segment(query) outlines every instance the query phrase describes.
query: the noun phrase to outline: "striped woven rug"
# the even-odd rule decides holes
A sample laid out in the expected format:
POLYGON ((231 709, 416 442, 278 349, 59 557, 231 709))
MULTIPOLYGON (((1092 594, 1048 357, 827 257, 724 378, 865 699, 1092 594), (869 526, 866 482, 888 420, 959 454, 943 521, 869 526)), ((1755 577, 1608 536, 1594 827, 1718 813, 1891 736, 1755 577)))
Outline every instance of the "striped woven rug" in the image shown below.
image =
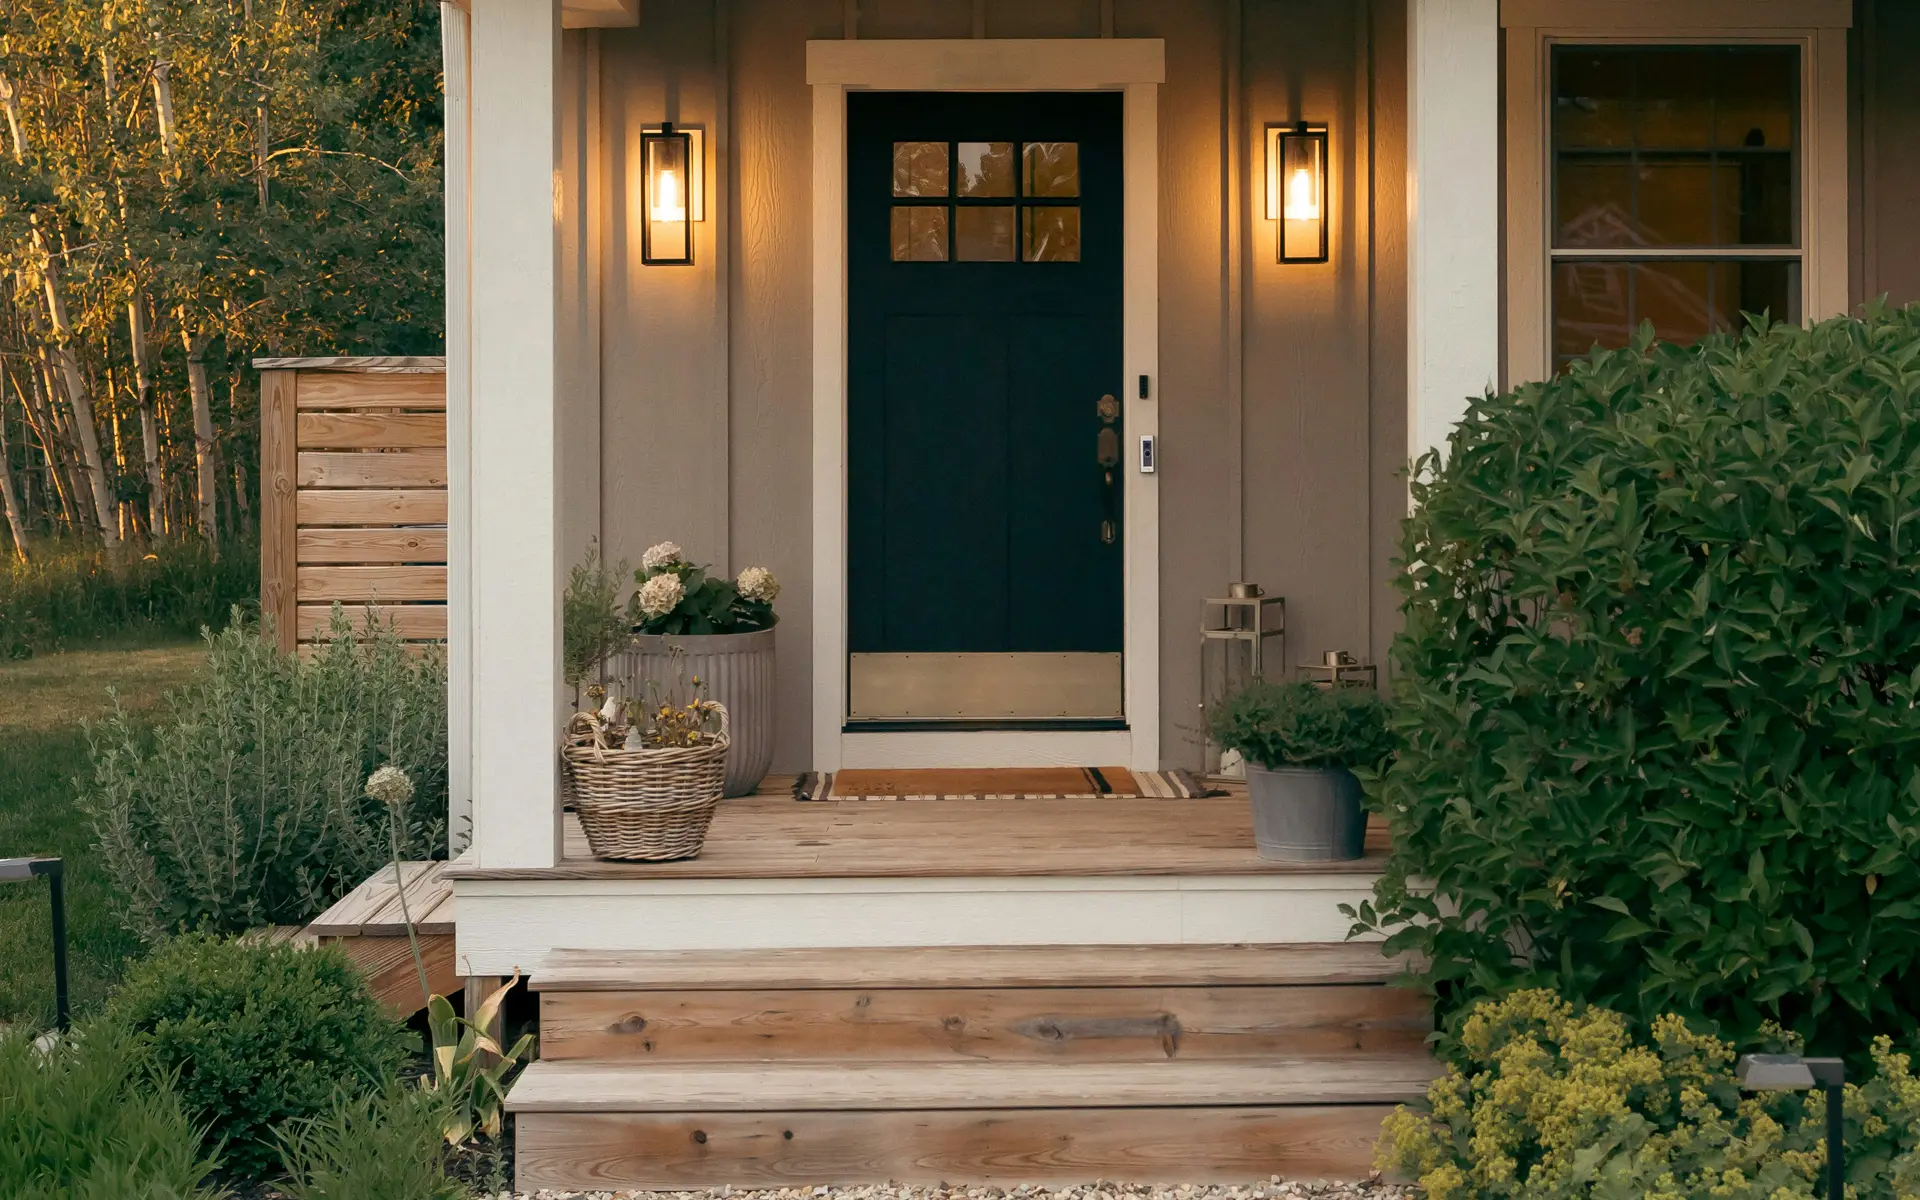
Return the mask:
POLYGON ((1137 772, 1117 767, 1037 767, 969 769, 852 769, 829 773, 806 773, 795 779, 794 797, 801 801, 917 799, 1070 799, 1137 798, 1182 799, 1210 795, 1208 788, 1185 770, 1137 772))

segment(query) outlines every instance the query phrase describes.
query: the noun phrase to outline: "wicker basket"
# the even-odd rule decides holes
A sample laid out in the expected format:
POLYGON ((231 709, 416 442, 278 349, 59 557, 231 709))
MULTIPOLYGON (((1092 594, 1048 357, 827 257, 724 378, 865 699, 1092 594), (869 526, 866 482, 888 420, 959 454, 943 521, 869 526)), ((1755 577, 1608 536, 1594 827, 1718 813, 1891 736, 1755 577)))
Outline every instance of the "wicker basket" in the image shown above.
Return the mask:
POLYGON ((596 859, 659 861, 688 858, 698 855, 722 793, 730 735, 728 714, 720 706, 721 730, 712 742, 698 746, 637 749, 609 749, 599 745, 588 722, 579 716, 570 724, 562 755, 567 790, 596 859))

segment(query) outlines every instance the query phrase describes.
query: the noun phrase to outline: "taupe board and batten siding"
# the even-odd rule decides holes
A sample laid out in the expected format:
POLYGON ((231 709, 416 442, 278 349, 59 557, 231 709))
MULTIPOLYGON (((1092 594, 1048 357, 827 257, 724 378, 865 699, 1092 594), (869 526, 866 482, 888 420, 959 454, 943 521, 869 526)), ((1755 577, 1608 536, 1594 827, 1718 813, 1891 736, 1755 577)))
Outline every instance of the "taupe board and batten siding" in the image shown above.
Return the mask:
POLYGON ((410 641, 443 641, 447 630, 447 516, 446 389, 444 360, 437 357, 277 358, 254 360, 261 373, 261 606, 284 650, 325 637, 336 600, 359 622, 370 612, 410 641))

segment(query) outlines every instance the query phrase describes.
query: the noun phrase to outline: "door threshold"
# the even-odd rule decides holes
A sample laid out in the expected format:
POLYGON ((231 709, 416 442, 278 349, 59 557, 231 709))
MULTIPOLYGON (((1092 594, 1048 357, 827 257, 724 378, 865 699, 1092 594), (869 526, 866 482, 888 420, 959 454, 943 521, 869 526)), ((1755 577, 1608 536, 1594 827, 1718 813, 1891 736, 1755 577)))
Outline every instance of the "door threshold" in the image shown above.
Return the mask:
POLYGON ((1130 727, 1124 718, 1097 718, 1053 718, 1017 721, 974 719, 874 719, 852 720, 843 723, 842 732, 846 734, 913 732, 1039 732, 1126 731, 1130 727))

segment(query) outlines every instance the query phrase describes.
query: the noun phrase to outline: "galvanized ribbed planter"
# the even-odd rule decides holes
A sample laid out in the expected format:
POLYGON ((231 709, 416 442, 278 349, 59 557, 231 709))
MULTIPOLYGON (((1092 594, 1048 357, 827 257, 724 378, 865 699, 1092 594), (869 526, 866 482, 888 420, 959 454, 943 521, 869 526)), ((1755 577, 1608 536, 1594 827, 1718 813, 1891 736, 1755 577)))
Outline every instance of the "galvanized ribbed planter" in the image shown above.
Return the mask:
POLYGON ((775 627, 751 633, 702 635, 634 635, 630 648, 615 657, 610 676, 619 681, 628 697, 646 699, 649 679, 665 692, 681 677, 683 699, 691 699, 691 679, 700 677, 705 697, 725 705, 730 715, 732 742, 725 771, 724 796, 733 797, 752 794, 768 771, 774 748, 775 627))

